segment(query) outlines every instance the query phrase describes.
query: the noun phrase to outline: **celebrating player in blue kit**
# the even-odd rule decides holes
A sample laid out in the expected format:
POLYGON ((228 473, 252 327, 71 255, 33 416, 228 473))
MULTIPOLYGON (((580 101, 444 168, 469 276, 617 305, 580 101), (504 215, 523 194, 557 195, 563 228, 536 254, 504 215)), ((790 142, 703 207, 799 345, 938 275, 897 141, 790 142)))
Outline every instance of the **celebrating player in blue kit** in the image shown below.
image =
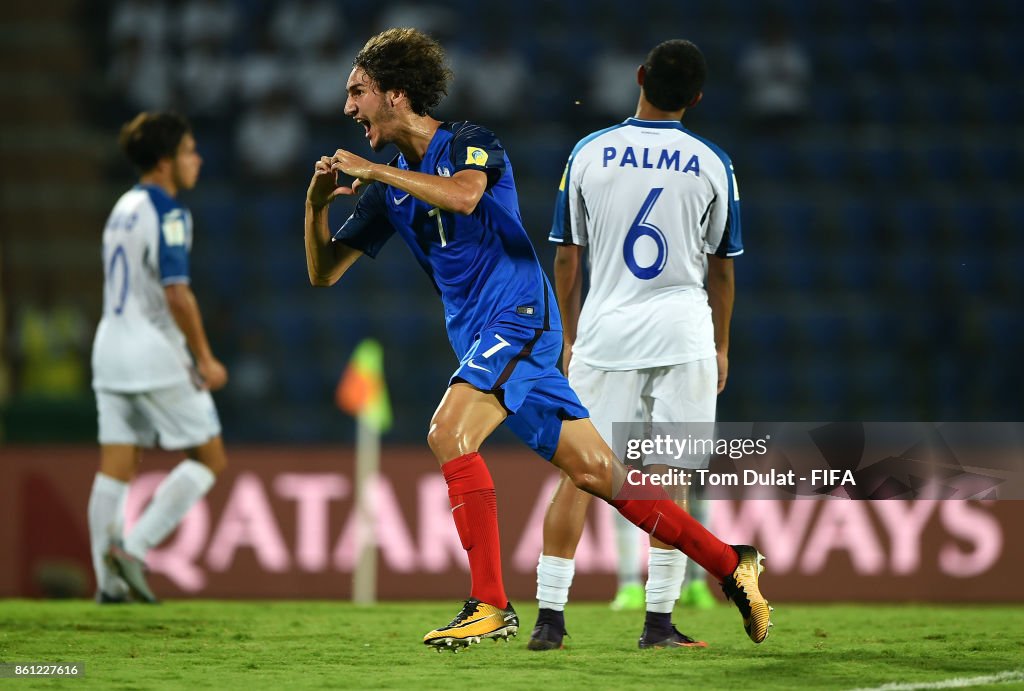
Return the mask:
POLYGON ((502 422, 530 447, 566 473, 575 486, 610 503, 633 523, 686 553, 733 590, 749 636, 756 642, 763 640, 769 625, 769 607, 757 588, 761 556, 751 547, 734 548, 720 541, 673 502, 660 486, 625 486, 625 469, 589 421, 587 412, 556 367, 562 343, 560 318, 553 293, 522 223, 511 168, 499 140, 486 129, 467 122, 440 122, 429 115, 445 93, 451 76, 441 46, 415 29, 390 29, 371 38, 356 57, 347 84, 346 114, 362 125, 374 151, 393 143, 400 153, 388 164, 376 164, 343 149, 317 160, 306 198, 305 249, 311 284, 332 286, 362 254, 373 256, 396 231, 434 283, 442 299, 449 340, 460 361, 429 424, 428 441, 448 486, 453 519, 470 562, 471 596, 453 621, 426 634, 423 643, 439 648, 465 646, 483 639, 515 636, 520 623, 503 587, 494 484, 478 448, 502 422), (353 213, 333 236, 328 225, 328 205, 337 198, 361 191, 353 213), (351 185, 339 185, 339 173, 355 178, 351 185))
MULTIPOLYGON (((707 69, 703 53, 690 41, 670 40, 655 46, 638 69, 639 98, 634 117, 583 138, 572 151, 559 188, 550 239, 558 244, 555 266, 557 297, 565 321, 563 358, 570 383, 589 408, 595 425, 605 439, 613 443, 613 422, 661 423, 684 423, 701 438, 712 438, 717 394, 724 388, 728 371, 729 334, 734 292, 733 257, 742 253, 738 191, 729 158, 719 148, 687 131, 679 122, 686 110, 700 102, 707 69), (590 290, 581 310, 582 253, 589 252, 590 290)), ((538 618, 529 646, 533 650, 559 649, 565 632, 564 611, 574 571, 573 558, 583 527, 590 496, 576 489, 563 477, 546 512, 543 551, 538 564, 538 618)), ((707 645, 676 630, 671 618, 686 568, 686 555, 650 536, 646 593, 646 620, 639 642, 640 648, 703 647, 707 645)), ((704 468, 707 454, 649 456, 643 461, 658 475, 670 468, 704 468)), ((674 498, 687 509, 686 486, 673 486, 674 498)), ((635 530, 626 523, 627 539, 636 544, 635 530)))

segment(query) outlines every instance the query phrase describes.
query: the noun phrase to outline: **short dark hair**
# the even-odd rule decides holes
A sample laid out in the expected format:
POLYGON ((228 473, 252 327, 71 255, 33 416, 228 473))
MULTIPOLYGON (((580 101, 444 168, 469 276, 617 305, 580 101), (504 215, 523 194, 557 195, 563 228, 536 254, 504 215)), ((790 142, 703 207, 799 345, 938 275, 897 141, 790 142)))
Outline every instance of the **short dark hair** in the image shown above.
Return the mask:
POLYGON ((175 156, 184 136, 191 131, 191 126, 187 119, 180 115, 172 112, 142 112, 121 128, 119 139, 120 148, 131 162, 142 174, 154 168, 162 158, 175 156))
POLYGON ((381 91, 397 90, 405 93, 414 112, 419 115, 425 115, 438 105, 447 92, 452 73, 448 66, 444 50, 435 39, 413 28, 391 28, 369 39, 353 61, 354 66, 363 69, 381 91))
POLYGON ((706 78, 707 68, 705 59, 699 48, 689 40, 673 39, 661 43, 651 50, 644 63, 645 75, 643 90, 647 101, 660 110, 675 111, 687 107, 702 90, 706 78))

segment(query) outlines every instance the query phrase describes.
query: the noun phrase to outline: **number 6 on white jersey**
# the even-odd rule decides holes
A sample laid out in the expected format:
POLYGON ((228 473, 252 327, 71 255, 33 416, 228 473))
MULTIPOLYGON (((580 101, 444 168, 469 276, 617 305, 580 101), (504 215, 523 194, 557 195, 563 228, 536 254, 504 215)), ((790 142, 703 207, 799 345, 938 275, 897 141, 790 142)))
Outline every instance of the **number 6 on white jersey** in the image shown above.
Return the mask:
POLYGON ((664 270, 667 260, 667 244, 665 236, 660 229, 647 221, 647 219, 664 188, 653 188, 648 195, 628 231, 625 238, 623 248, 623 258, 630 271, 638 278, 642 280, 649 280, 655 278, 664 270), (635 245, 641 236, 650 237, 656 244, 658 253, 654 262, 646 267, 641 267, 638 263, 635 256, 635 245))

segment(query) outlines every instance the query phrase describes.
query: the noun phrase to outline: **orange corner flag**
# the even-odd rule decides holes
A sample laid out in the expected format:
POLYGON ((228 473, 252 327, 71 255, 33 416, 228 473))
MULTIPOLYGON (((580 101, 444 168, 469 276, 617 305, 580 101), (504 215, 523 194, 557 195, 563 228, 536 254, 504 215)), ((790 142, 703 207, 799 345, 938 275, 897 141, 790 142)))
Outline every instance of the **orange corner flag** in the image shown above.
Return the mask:
POLYGON ((373 339, 366 339, 358 344, 347 366, 338 383, 335 393, 335 404, 344 412, 362 419, 368 423, 379 432, 387 431, 392 425, 392 414, 383 371, 383 351, 379 343, 373 339))

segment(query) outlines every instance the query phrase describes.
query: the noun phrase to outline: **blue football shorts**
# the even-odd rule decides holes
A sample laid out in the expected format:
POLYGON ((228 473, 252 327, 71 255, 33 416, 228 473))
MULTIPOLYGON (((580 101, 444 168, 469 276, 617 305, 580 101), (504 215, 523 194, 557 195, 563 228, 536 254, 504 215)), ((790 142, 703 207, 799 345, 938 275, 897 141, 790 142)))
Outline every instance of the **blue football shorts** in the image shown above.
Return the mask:
POLYGON ((563 421, 590 417, 589 413, 556 366, 562 347, 562 331, 536 329, 509 322, 498 322, 483 328, 448 383, 465 382, 482 391, 495 394, 509 414, 505 421, 506 426, 529 447, 548 460, 555 454, 563 421))

